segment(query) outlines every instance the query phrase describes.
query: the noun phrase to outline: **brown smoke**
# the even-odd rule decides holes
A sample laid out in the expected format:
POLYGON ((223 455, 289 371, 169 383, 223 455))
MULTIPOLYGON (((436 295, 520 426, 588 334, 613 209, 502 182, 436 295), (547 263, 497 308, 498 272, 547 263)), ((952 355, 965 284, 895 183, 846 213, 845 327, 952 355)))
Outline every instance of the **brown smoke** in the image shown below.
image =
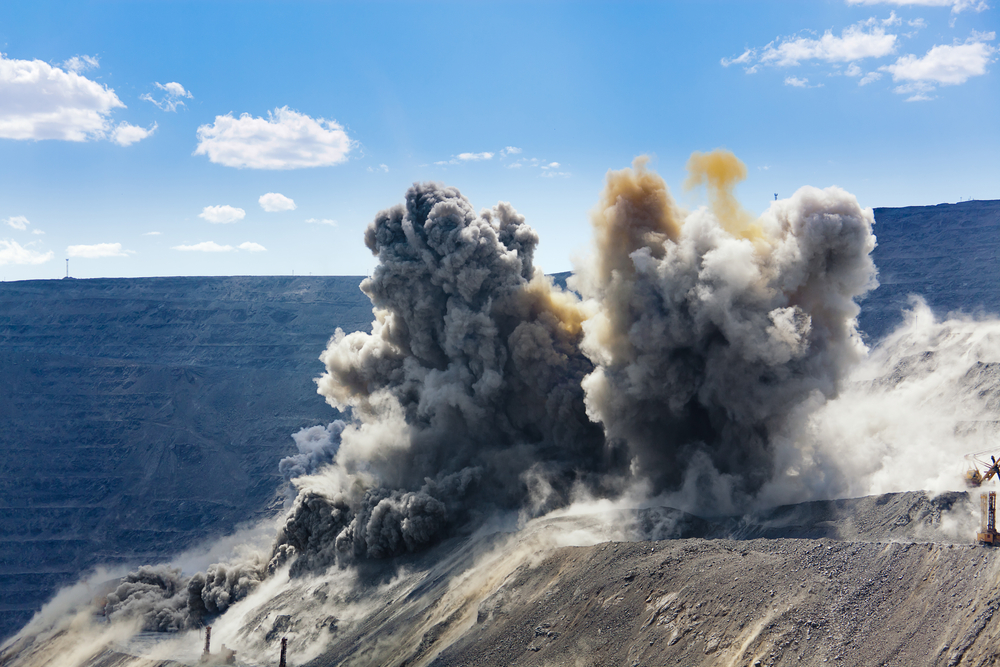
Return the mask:
POLYGON ((752 214, 743 208, 735 195, 734 189, 737 184, 746 179, 747 171, 745 164, 730 151, 723 149, 717 149, 706 153, 693 152, 687 164, 688 176, 684 183, 684 188, 689 191, 704 184, 707 188, 710 206, 717 219, 722 223, 725 229, 733 235, 753 239, 762 236, 762 230, 752 214))

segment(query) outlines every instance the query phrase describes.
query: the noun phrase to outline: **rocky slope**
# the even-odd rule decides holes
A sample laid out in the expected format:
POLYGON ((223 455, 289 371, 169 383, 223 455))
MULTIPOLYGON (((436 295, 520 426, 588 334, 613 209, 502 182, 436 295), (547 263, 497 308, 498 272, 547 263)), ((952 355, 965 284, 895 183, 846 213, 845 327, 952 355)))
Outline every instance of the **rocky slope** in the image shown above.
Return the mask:
MULTIPOLYGON (((987 665, 1000 658, 1000 630, 992 617, 1000 607, 1000 557, 995 549, 970 544, 977 502, 962 492, 935 497, 912 492, 851 500, 799 504, 748 516, 701 519, 666 508, 579 514, 535 520, 514 534, 492 532, 449 543, 381 569, 331 571, 322 576, 280 579, 265 593, 246 600, 214 622, 213 639, 236 649, 240 665, 276 665, 281 636, 289 638, 289 665, 483 666, 510 665, 987 665)), ((80 632, 91 642, 74 666, 173 667, 198 664, 202 640, 197 631, 175 636, 114 637, 105 623, 91 621, 86 603, 74 622, 48 627, 41 623, 0 652, 0 665, 32 667, 81 644, 80 632)))

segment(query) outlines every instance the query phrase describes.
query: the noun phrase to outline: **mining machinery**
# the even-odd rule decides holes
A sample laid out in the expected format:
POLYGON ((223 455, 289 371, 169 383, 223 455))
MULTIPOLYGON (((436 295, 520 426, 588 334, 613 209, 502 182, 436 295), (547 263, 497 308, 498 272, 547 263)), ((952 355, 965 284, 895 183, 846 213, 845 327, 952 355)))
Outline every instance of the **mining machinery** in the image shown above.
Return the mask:
POLYGON ((989 464, 982 457, 989 452, 980 452, 966 455, 965 458, 968 463, 968 468, 965 474, 965 479, 966 485, 970 488, 978 488, 984 483, 996 477, 1000 480, 1000 465, 991 454, 989 464), (985 472, 980 471, 981 467, 985 472))

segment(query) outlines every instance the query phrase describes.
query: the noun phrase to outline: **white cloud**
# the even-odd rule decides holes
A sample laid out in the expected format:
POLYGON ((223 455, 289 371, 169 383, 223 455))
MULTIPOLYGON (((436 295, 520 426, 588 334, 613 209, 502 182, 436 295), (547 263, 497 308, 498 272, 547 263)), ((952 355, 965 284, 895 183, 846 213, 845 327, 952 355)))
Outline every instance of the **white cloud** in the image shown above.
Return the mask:
POLYGON ((855 63, 851 63, 847 68, 844 73, 846 76, 853 77, 859 77, 862 73, 862 69, 855 63))
POLYGON ((227 205, 220 205, 216 206, 206 206, 198 216, 211 223, 220 224, 232 223, 241 220, 245 217, 245 210, 227 205))
POLYGON ((858 86, 864 86, 881 79, 882 75, 880 72, 873 72, 868 73, 858 81, 858 86))
POLYGON ((27 140, 54 139, 72 141, 83 141, 106 138, 111 126, 109 115, 117 108, 125 107, 114 91, 75 72, 61 69, 39 60, 32 61, 9 59, 0 53, 0 138, 27 140))
POLYGON ((183 98, 193 99, 193 95, 183 87, 180 83, 174 82, 169 82, 165 85, 155 81, 155 86, 166 93, 161 100, 157 100, 148 93, 140 95, 141 100, 148 101, 152 103, 162 110, 170 112, 175 112, 178 106, 185 106, 183 98))
POLYGON ((551 162, 551 163, 544 165, 540 168, 544 169, 551 169, 558 168, 560 167, 560 163, 556 162, 551 162))
POLYGON ((895 81, 904 83, 893 90, 898 94, 912 95, 906 101, 922 101, 932 99, 928 94, 934 90, 936 85, 958 85, 966 82, 969 78, 985 74, 987 65, 992 62, 997 49, 981 41, 970 41, 963 44, 934 46, 923 56, 907 55, 899 58, 895 63, 879 68, 890 73, 895 81))
POLYGON ((979 12, 989 9, 987 3, 983 0, 847 0, 847 4, 852 5, 866 5, 887 4, 899 6, 950 7, 952 12, 957 14, 967 9, 979 12))
POLYGON ((893 53, 896 47, 897 35, 887 34, 881 26, 873 26, 871 21, 864 21, 844 29, 839 38, 828 30, 818 39, 803 37, 780 40, 768 44, 761 53, 760 62, 764 64, 782 66, 795 66, 806 60, 817 60, 827 62, 849 62, 871 57, 877 58, 893 53))
POLYGON ((503 148, 500 152, 501 157, 505 157, 508 155, 518 154, 522 153, 522 149, 517 147, 509 146, 503 148))
POLYGON ((918 18, 907 22, 908 25, 915 28, 920 29, 927 27, 926 21, 922 18, 918 18))
POLYGON ((69 257, 92 258, 90 259, 108 257, 127 256, 127 253, 122 251, 122 247, 120 243, 98 243, 100 244, 82 245, 72 245, 67 247, 67 254, 69 257))
POLYGON ((0 239, 0 265, 11 264, 41 264, 51 260, 54 256, 54 252, 50 251, 43 253, 32 250, 28 247, 23 247, 15 241, 10 240, 0 239))
POLYGON ((278 212, 296 210, 296 203, 291 199, 279 193, 270 192, 261 196, 258 201, 263 210, 267 212, 278 212))
POLYGON ((97 57, 86 55, 73 56, 61 64, 65 70, 78 74, 85 71, 98 68, 99 64, 97 57))
POLYGON ((902 21, 895 13, 894 10, 890 12, 890 16, 879 22, 883 25, 886 26, 901 25, 902 21))
POLYGON ((722 58, 720 62, 725 68, 733 64, 747 64, 755 58, 757 50, 748 48, 739 56, 734 58, 722 58))
POLYGON ((4 221, 8 226, 21 231, 25 231, 30 224, 29 220, 23 216, 13 216, 5 219, 4 221))
POLYGON ((543 171, 540 175, 543 177, 553 178, 558 177, 569 177, 571 174, 567 172, 547 171, 543 171))
POLYGON ((465 152, 456 156, 457 159, 461 161, 476 161, 489 160, 493 158, 494 154, 493 152, 483 152, 477 153, 465 152))
POLYGON ((113 142, 121 146, 128 146, 152 135, 159 126, 154 122, 152 126, 148 129, 133 125, 123 121, 111 133, 110 138, 113 142))
POLYGON ((33 229, 32 232, 32 234, 37 235, 43 235, 46 233, 45 232, 39 229, 33 229))
POLYGON ((266 251, 265 247, 257 243, 251 242, 244 242, 238 246, 239 249, 244 250, 251 252, 259 252, 266 251))
POLYGON ((519 162, 515 162, 510 164, 509 165, 508 163, 507 168, 520 168, 524 165, 523 164, 519 162))
POLYGON ((784 85, 788 86, 797 87, 809 87, 808 78, 800 78, 792 76, 784 78, 784 85))
POLYGON ((200 126, 197 131, 198 144, 194 155, 207 155, 211 162, 238 168, 267 169, 289 169, 335 165, 345 161, 353 143, 339 124, 332 120, 316 119, 292 110, 285 106, 268 113, 268 118, 257 118, 245 113, 236 119, 230 114, 216 117, 213 124, 200 126))
POLYGON ((379 164, 377 168, 370 167, 372 166, 367 167, 367 171, 373 173, 376 171, 380 171, 386 173, 390 170, 386 164, 379 164))
POLYGON ((161 232, 157 231, 152 231, 142 234, 145 236, 158 236, 162 234, 161 232))
POLYGON ((336 227, 338 221, 330 219, 322 219, 310 218, 304 221, 307 223, 314 224, 319 224, 336 227))
POLYGON ((232 252, 236 249, 229 245, 220 245, 211 241, 207 241, 191 245, 180 245, 172 247, 173 250, 204 252, 232 252))

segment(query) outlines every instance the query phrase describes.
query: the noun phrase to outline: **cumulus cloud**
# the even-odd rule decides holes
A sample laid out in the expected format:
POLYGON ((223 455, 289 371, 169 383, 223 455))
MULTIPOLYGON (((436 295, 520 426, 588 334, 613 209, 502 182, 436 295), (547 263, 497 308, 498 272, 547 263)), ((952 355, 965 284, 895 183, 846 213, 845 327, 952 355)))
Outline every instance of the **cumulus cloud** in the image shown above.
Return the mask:
POLYGON ((0 53, 0 138, 27 140, 53 139, 79 142, 106 138, 111 130, 110 114, 117 108, 125 107, 114 91, 75 72, 61 69, 39 60, 25 60, 9 59, 0 53))
POLYGON ((336 220, 330 219, 324 219, 310 218, 305 220, 305 223, 326 225, 335 227, 338 224, 336 220))
POLYGON ((99 244, 81 245, 72 245, 67 247, 67 255, 70 257, 89 258, 93 259, 98 258, 127 256, 127 252, 123 251, 121 243, 97 243, 99 244))
POLYGON ((860 86, 864 86, 869 84, 880 79, 883 75, 879 72, 869 72, 863 77, 859 80, 858 85, 860 86))
POLYGON ((235 248, 229 245, 221 245, 211 241, 207 241, 191 245, 183 245, 173 246, 172 249, 182 251, 209 252, 231 252, 235 250, 235 248))
POLYGON ((252 252, 259 252, 266 251, 265 247, 257 243, 251 242, 244 242, 239 245, 238 249, 247 251, 252 252))
POLYGON ((158 126, 155 121, 151 127, 147 129, 139 126, 132 125, 126 122, 121 122, 111 133, 110 138, 113 142, 121 146, 128 146, 148 137, 154 133, 158 126))
POLYGON ((0 265, 13 264, 23 265, 28 264, 35 265, 44 263, 51 260, 55 254, 51 251, 42 253, 21 245, 12 240, 0 239, 0 265))
POLYGON ((162 110, 170 112, 175 112, 178 106, 185 106, 183 99, 186 98, 190 99, 194 96, 179 83, 175 82, 170 82, 166 84, 161 84, 155 81, 155 85, 164 92, 162 99, 158 100, 154 99, 148 92, 140 96, 140 100, 149 101, 162 110))
POLYGON ((233 223, 243 219, 246 215, 244 209, 234 207, 227 205, 220 205, 216 206, 206 206, 198 216, 206 220, 211 223, 222 224, 233 223))
POLYGON ((4 221, 8 226, 21 231, 25 231, 30 224, 27 218, 23 216, 13 216, 5 219, 4 221))
POLYGON ((985 74, 987 65, 991 63, 997 50, 980 39, 974 39, 963 44, 934 46, 923 56, 907 55, 899 58, 895 63, 879 68, 890 73, 895 81, 905 83, 894 90, 903 95, 915 92, 922 94, 932 91, 936 85, 958 85, 966 82, 969 78, 985 74))
POLYGON ((278 212, 296 210, 296 203, 291 199, 279 193, 270 192, 259 197, 259 203, 263 210, 267 212, 278 212))
POLYGON ((342 127, 335 120, 317 119, 290 109, 286 106, 267 113, 267 118, 250 116, 247 112, 236 118, 230 114, 216 117, 214 123, 200 126, 197 131, 198 143, 194 155, 207 155, 211 162, 237 168, 266 169, 280 170, 334 165, 345 161, 352 147, 352 142, 342 127))
POLYGON ((971 10, 979 12, 983 11, 988 8, 988 4, 982 0, 847 0, 847 5, 869 5, 886 4, 898 6, 950 7, 952 12, 956 14, 966 10, 971 10))
POLYGON ((85 71, 98 68, 99 64, 98 57, 86 55, 80 55, 69 58, 61 64, 65 70, 78 74, 85 71))
POLYGON ((518 154, 522 153, 522 149, 517 147, 509 146, 503 148, 500 152, 501 157, 505 157, 508 155, 518 154))

